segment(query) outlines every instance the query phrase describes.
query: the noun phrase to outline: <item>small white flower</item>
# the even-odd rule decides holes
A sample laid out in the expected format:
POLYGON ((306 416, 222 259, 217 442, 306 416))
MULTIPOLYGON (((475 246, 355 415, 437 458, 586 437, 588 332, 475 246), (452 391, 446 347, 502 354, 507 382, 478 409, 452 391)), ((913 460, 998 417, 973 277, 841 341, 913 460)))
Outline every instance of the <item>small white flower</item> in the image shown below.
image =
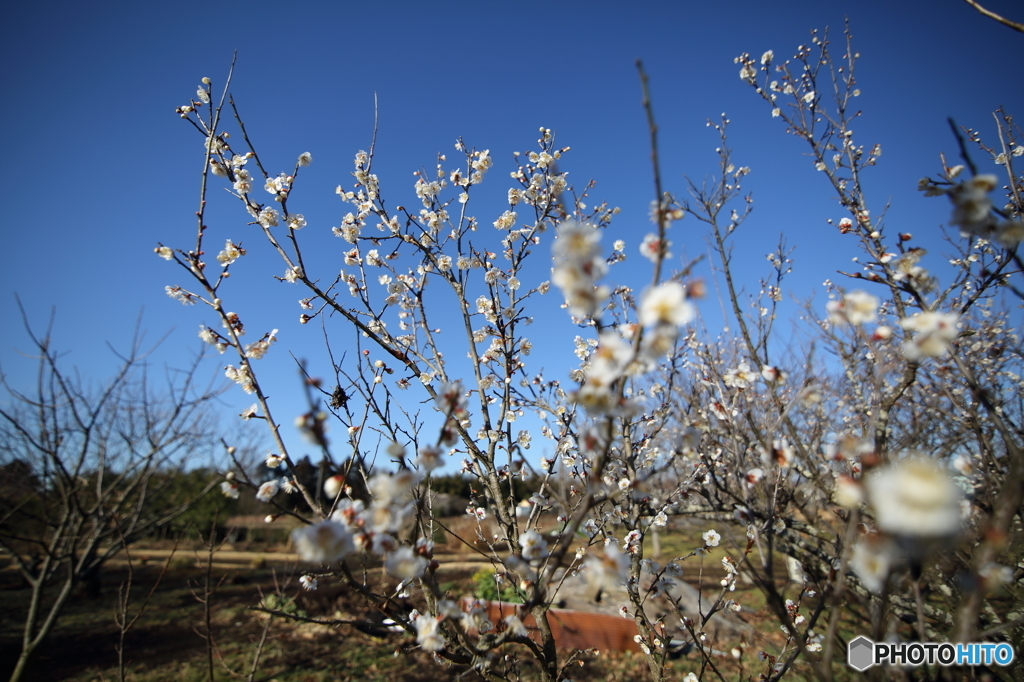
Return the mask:
POLYGON ((299 581, 302 587, 307 590, 312 591, 317 589, 318 583, 317 579, 312 576, 307 574, 300 577, 299 581))
POLYGON ((523 559, 530 561, 542 559, 548 557, 548 549, 547 544, 542 535, 537 531, 531 529, 520 535, 519 542, 522 549, 522 553, 523 559))
POLYGON ((711 529, 702 534, 703 539, 706 547, 715 547, 719 545, 721 537, 719 533, 713 529, 711 529))
POLYGON ((256 500, 266 503, 270 501, 275 496, 279 490, 280 485, 278 479, 273 479, 266 482, 261 485, 256 495, 256 500))
POLYGON ((257 222, 262 226, 267 228, 279 225, 279 213, 277 210, 270 207, 264 207, 257 216, 257 222))

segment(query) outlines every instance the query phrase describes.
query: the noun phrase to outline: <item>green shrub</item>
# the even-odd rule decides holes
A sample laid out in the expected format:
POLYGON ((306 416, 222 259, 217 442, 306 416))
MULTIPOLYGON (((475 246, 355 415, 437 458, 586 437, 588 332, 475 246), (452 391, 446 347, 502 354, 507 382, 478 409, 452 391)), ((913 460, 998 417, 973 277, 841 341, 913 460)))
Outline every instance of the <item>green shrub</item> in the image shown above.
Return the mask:
POLYGON ((473 593, 476 598, 481 599, 514 603, 523 603, 522 595, 517 588, 506 579, 501 580, 502 588, 499 592, 499 581, 496 573, 489 569, 483 568, 472 576, 473 588, 473 593))

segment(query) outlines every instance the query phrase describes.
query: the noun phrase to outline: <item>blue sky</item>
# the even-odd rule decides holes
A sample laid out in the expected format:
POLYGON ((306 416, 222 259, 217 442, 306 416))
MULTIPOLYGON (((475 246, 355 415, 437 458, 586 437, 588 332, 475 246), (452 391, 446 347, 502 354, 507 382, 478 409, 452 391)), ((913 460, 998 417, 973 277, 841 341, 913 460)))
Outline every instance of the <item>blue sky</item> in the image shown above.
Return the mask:
MULTIPOLYGON (((917 178, 937 172, 939 152, 957 153, 946 117, 992 136, 994 107, 1024 115, 1024 37, 981 16, 960 0, 735 2, 718 6, 705 2, 254 2, 243 3, 57 2, 18 3, 7 10, 0 35, 9 98, 1 114, 2 182, 8 197, 0 282, 0 361, 11 385, 26 387, 32 367, 13 295, 20 296, 37 331, 56 307, 55 341, 69 363, 97 381, 116 363, 106 344, 124 349, 141 310, 149 340, 168 335, 152 364, 180 366, 199 346, 195 330, 213 316, 171 302, 163 286, 186 281, 151 251, 157 242, 184 247, 192 238, 202 156, 201 138, 174 114, 207 75, 219 89, 234 50, 239 52, 232 90, 264 160, 275 172, 289 170, 301 151, 314 154, 291 201, 304 214, 325 258, 341 257, 343 242, 327 235, 348 210, 333 193, 338 183, 351 184, 352 155, 370 144, 376 95, 380 112, 375 167, 391 203, 414 204, 412 171, 432 167, 439 152, 453 156, 457 136, 496 159, 486 185, 495 194, 494 217, 502 211, 512 151, 533 149, 539 125, 555 129, 559 143, 573 148, 562 164, 576 187, 595 179, 594 199, 623 209, 606 240, 627 239, 631 263, 641 264, 635 246, 648 230, 647 211, 653 195, 646 130, 634 60, 642 58, 652 81, 666 190, 685 194, 685 175, 699 180, 714 170, 716 140, 704 123, 726 111, 736 163, 753 169, 746 186, 756 201, 736 254, 741 269, 761 268, 781 231, 796 250, 791 296, 803 300, 856 253, 825 221, 842 217, 823 176, 815 172, 800 146, 741 81, 733 59, 742 52, 788 57, 814 28, 829 28, 836 45, 848 16, 858 51, 864 117, 855 130, 860 144, 882 144, 883 157, 866 182, 875 206, 889 202, 889 231, 910 231, 936 254, 950 252, 938 238, 950 211, 944 199, 925 199, 915 191, 917 178)), ((218 249, 225 237, 241 238, 257 257, 250 272, 233 279, 233 296, 254 340, 264 330, 280 328, 280 342, 263 363, 283 423, 302 410, 290 352, 315 361, 319 356, 319 331, 297 325, 299 289, 269 279, 282 271, 246 226, 237 204, 218 197, 210 219, 218 249)), ((553 305, 538 320, 567 332, 561 350, 547 358, 548 376, 566 375, 550 363, 571 357, 571 329, 553 305)), ((704 236, 685 220, 673 238, 676 255, 705 253, 704 236)), ((989 0, 991 10, 1024 20, 1024 6, 1014 0, 989 0)), ((224 397, 224 411, 233 415, 253 401, 235 388, 224 397)), ((212 375, 226 360, 216 357, 207 368, 212 375)))

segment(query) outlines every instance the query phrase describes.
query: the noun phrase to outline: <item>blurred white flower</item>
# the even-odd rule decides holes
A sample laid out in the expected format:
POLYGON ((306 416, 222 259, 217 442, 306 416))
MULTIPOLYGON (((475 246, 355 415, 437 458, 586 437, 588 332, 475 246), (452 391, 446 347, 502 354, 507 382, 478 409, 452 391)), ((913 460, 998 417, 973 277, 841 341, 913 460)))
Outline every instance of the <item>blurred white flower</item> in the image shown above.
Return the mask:
POLYGON ((878 527, 883 531, 895 535, 928 538, 936 538, 955 535, 961 527, 960 502, 963 496, 962 491, 939 465, 931 460, 912 455, 889 466, 874 470, 865 477, 865 485, 878 527))
POLYGON ((327 520, 295 530, 291 534, 297 553, 302 561, 317 563, 328 563, 340 560, 355 551, 355 547, 351 533, 345 526, 332 520, 327 520))
POLYGON ((439 625, 439 618, 431 615, 430 613, 425 613, 418 616, 415 621, 417 633, 417 642, 425 651, 441 651, 444 647, 444 639, 440 632, 439 625))
POLYGON ((959 332, 957 327, 959 316, 955 313, 920 312, 900 321, 900 325, 906 330, 913 333, 913 337, 903 343, 903 353, 908 360, 917 361, 927 357, 941 357, 946 355, 949 343, 957 338, 959 332))
POLYGON ((989 237, 996 223, 995 217, 992 213, 993 204, 988 194, 998 185, 998 178, 991 174, 983 174, 974 177, 953 187, 948 193, 954 207, 951 223, 960 227, 962 236, 974 236, 989 237))
POLYGON ((387 555, 385 566, 387 573, 402 580, 409 580, 421 577, 426 569, 428 562, 426 558, 415 554, 413 547, 403 546, 387 555))
POLYGON ((876 321, 879 302, 876 297, 863 291, 857 290, 844 295, 842 299, 827 302, 827 310, 829 314, 829 321, 834 325, 840 326, 847 324, 859 325, 876 321))
POLYGON ((335 475, 326 479, 323 486, 324 492, 328 499, 332 500, 340 495, 345 483, 345 478, 341 475, 335 475))
POLYGON ((514 614, 505 617, 504 621, 506 625, 506 629, 515 637, 525 637, 529 635, 527 629, 520 618, 514 614))
POLYGON ((270 501, 277 493, 280 487, 279 481, 277 479, 273 479, 266 482, 261 485, 256 495, 256 500, 266 503, 270 501))
POLYGON ((589 589, 595 592, 609 592, 615 590, 625 583, 630 562, 630 556, 622 552, 617 542, 608 542, 604 549, 603 556, 599 556, 596 552, 588 554, 584 561, 583 575, 589 589))
POLYGON ((854 547, 849 564, 851 568, 866 588, 877 594, 882 592, 891 569, 899 557, 899 551, 891 540, 874 536, 865 536, 860 539, 854 547))
POLYGON ((837 504, 848 509, 853 509, 858 508, 864 499, 864 490, 860 483, 848 476, 842 475, 836 479, 832 495, 832 500, 837 504))
POLYGON ((530 529, 519 536, 519 543, 522 549, 522 557, 527 561, 541 560, 548 556, 548 546, 542 535, 538 531, 530 529))
POLYGON ((659 239, 657 235, 650 233, 645 236, 639 248, 641 254, 646 258, 652 262, 656 262, 660 259, 667 260, 672 255, 668 250, 671 246, 671 242, 659 239))
POLYGON ((694 306, 687 300, 685 288, 679 282, 669 281, 661 284, 645 293, 638 313, 638 318, 641 325, 647 327, 662 324, 677 326, 685 324, 692 320, 695 315, 694 306))
POLYGON ((444 465, 443 454, 441 448, 435 445, 425 445, 419 449, 417 462, 424 471, 432 471, 444 465))

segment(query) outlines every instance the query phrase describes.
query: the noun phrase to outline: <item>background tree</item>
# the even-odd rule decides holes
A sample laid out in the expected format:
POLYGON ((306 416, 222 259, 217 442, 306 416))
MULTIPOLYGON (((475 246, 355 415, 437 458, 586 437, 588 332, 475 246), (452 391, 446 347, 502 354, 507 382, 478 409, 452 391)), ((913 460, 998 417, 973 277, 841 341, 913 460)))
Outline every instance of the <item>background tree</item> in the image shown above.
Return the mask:
POLYGON ((30 587, 31 597, 23 627, 21 651, 10 680, 22 678, 34 650, 53 628, 74 588, 84 582, 92 593, 98 592, 101 566, 125 547, 181 517, 220 480, 206 477, 183 494, 175 483, 188 462, 210 457, 214 447, 211 402, 219 393, 213 384, 197 385, 196 372, 201 356, 186 371, 167 371, 164 385, 153 385, 146 367, 152 351, 144 352, 138 332, 111 379, 95 387, 62 366, 50 334, 53 320, 43 336, 35 335, 25 320, 38 364, 34 388, 29 392, 16 390, 0 375, 7 396, 0 407, 0 464, 3 468, 3 493, 0 497, 0 548, 11 560, 30 587))

